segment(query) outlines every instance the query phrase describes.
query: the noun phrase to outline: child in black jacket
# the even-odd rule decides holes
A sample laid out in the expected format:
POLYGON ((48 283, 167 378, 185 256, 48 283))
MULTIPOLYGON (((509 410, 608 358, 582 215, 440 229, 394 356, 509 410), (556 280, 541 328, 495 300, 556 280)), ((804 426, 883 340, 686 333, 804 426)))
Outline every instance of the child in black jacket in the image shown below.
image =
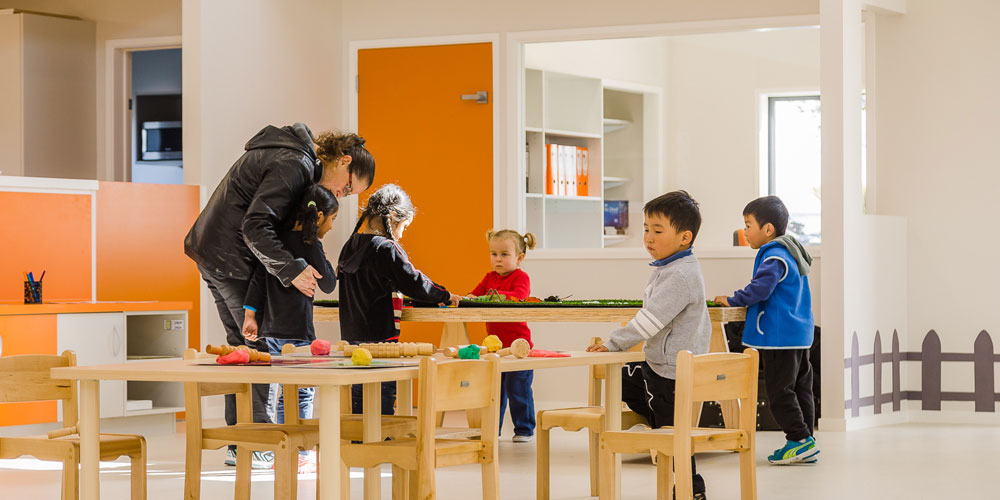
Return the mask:
MULTIPOLYGON (((434 282, 413 266, 398 242, 413 219, 415 211, 408 195, 397 185, 387 184, 372 194, 351 238, 345 243, 338 261, 338 278, 340 282, 339 304, 341 339, 351 343, 399 341, 399 326, 397 312, 401 307, 401 297, 393 295, 401 293, 420 301, 456 305, 461 298, 434 282)), ((382 383, 382 414, 392 415, 396 392, 395 382, 382 383)), ((352 389, 352 405, 354 413, 362 413, 361 385, 354 385, 352 389)))

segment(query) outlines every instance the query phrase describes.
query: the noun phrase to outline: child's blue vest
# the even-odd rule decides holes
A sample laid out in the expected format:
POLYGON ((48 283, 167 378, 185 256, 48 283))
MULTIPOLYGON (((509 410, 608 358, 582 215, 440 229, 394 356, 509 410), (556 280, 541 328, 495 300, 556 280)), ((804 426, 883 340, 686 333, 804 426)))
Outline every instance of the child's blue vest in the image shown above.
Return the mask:
POLYGON ((748 307, 742 341, 745 346, 763 349, 807 349, 812 346, 814 334, 814 320, 811 307, 811 296, 807 277, 800 274, 798 264, 789 251, 780 243, 772 242, 761 247, 756 257, 754 265, 754 275, 763 262, 773 259, 779 259, 784 262, 786 271, 768 298, 748 307))

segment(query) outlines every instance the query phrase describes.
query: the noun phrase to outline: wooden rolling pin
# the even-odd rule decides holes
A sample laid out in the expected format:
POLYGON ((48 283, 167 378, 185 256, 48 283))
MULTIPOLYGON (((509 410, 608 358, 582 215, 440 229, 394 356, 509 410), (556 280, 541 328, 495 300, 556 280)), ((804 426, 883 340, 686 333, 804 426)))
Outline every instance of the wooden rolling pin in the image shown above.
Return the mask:
POLYGON ((429 356, 435 354, 435 345, 428 343, 399 342, 363 343, 356 345, 349 344, 344 341, 340 341, 337 346, 336 351, 343 351, 345 357, 350 357, 355 349, 359 347, 367 349, 371 352, 373 358, 394 358, 420 356, 429 356))
POLYGON ((270 362, 271 358, 270 354, 253 349, 246 346, 231 346, 227 345, 219 346, 207 345, 205 349, 205 353, 215 354, 221 356, 226 355, 236 350, 243 350, 248 352, 251 362, 261 361, 270 362))
MULTIPOLYGON (((525 339, 516 339, 511 345, 510 347, 501 349, 495 353, 501 357, 511 355, 519 359, 527 358, 529 356, 531 348, 529 342, 525 339)), ((444 353, 446 357, 458 358, 458 348, 454 347, 445 349, 444 353)), ((479 346, 481 355, 488 354, 488 349, 484 346, 479 346)))
POLYGON ((71 435, 78 434, 78 426, 72 426, 68 427, 54 430, 47 433, 47 437, 50 439, 54 439, 71 435))

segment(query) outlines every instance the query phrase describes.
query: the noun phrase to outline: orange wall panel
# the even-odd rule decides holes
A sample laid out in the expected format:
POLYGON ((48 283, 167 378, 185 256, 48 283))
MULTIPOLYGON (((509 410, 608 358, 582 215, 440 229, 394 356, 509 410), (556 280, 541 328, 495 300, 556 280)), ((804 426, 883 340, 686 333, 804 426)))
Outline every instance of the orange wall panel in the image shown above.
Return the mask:
MULTIPOLYGON (((56 315, 22 315, 20 316, 0 316, 0 355, 7 356, 26 354, 56 354, 57 345, 56 332, 56 315)), ((0 404, 0 426, 21 425, 57 422, 57 402, 52 401, 44 402, 18 403, 8 403, 0 404)))
POLYGON ((91 300, 91 196, 74 194, 0 192, 0 240, 2 247, 0 262, 0 302, 23 302, 23 273, 30 271, 37 280, 46 271, 43 287, 43 302, 91 300))
MULTIPOLYGON (((492 46, 488 43, 359 50, 359 131, 376 160, 377 168, 374 188, 387 183, 398 183, 411 197, 418 212, 401 242, 416 267, 454 293, 464 295, 471 291, 490 269, 486 233, 493 225, 493 181, 492 46), (490 105, 460 100, 460 94, 471 94, 483 90, 489 91, 490 105)), ((402 335, 406 341, 439 342, 442 326, 439 322, 422 324, 403 322, 402 335)), ((470 328, 470 336, 474 342, 485 336, 484 326, 476 325, 470 328)), ((361 195, 362 206, 375 188, 361 195)))
POLYGON ((183 253, 183 239, 199 213, 199 186, 100 182, 97 201, 97 299, 102 301, 123 300, 189 301, 192 305, 188 323, 189 346, 197 347, 200 342, 200 279, 195 263, 183 253))

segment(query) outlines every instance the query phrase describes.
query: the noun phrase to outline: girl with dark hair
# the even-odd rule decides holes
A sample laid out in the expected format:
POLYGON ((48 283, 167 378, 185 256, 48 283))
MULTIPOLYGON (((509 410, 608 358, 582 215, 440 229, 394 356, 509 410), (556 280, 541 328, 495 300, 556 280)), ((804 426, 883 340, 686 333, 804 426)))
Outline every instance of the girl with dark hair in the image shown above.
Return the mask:
MULTIPOLYGON (((284 287, 279 279, 267 273, 263 266, 258 266, 251 279, 244 303, 245 317, 241 334, 248 340, 256 343, 263 340, 271 354, 280 354, 284 344, 290 343, 297 346, 309 345, 316 338, 313 321, 313 299, 301 293, 293 287, 284 287)), ((297 214, 286 230, 279 233, 279 239, 297 260, 301 260, 319 271, 322 276, 318 281, 319 288, 326 293, 332 293, 336 285, 336 275, 325 255, 320 239, 331 229, 338 212, 339 204, 331 191, 317 183, 308 188, 299 203, 297 214)), ((299 416, 304 419, 312 418, 314 388, 299 388, 299 416)), ((275 408, 277 423, 284 423, 283 397, 280 384, 271 385, 272 396, 267 407, 268 413, 275 408), (276 397, 276 404, 269 404, 276 397)), ((315 463, 307 452, 300 455, 299 472, 314 471, 315 463)))
MULTIPOLYGON (((397 185, 387 184, 371 195, 350 239, 345 243, 338 261, 338 277, 340 284, 339 303, 341 338, 349 343, 399 341, 399 315, 402 305, 401 293, 420 301, 457 305, 461 298, 434 282, 412 265, 399 242, 416 213, 409 196, 397 185)), ((392 415, 396 392, 395 382, 382 383, 382 414, 392 415)), ((352 405, 354 413, 362 413, 361 385, 354 385, 352 389, 352 405)))

